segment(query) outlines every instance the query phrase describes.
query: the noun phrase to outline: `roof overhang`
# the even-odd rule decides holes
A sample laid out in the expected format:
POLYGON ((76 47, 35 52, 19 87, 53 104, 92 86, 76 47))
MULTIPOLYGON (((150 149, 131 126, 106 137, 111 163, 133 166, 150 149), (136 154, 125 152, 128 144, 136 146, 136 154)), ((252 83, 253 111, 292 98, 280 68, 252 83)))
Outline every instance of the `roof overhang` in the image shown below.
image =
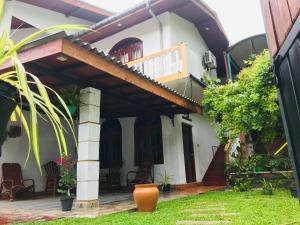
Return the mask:
MULTIPOLYGON (((223 52, 228 48, 229 42, 222 26, 215 12, 208 7, 202 0, 182 0, 178 1, 170 0, 149 0, 149 4, 154 14, 159 15, 167 11, 175 13, 194 24, 198 29, 209 48, 217 58, 218 64, 218 74, 225 74, 225 67, 223 57, 223 52)), ((147 20, 152 17, 148 10, 147 1, 144 2, 123 12, 113 15, 90 27, 98 32, 82 32, 78 34, 82 40, 91 43, 98 41, 121 31, 125 29, 147 20), (122 23, 122 27, 118 25, 122 23)))
MULTIPOLYGON (((36 44, 29 45, 19 53, 19 58, 24 64, 27 70, 38 76, 43 83, 57 90, 73 84, 77 85, 82 88, 87 87, 93 87, 102 90, 101 105, 101 117, 128 117, 149 114, 172 115, 177 114, 202 113, 202 109, 200 105, 159 83, 139 73, 108 56, 103 53, 91 48, 88 44, 77 41, 73 41, 63 38, 54 38, 41 40, 36 44), (67 60, 63 62, 58 60, 58 56, 64 56, 67 60)), ((11 64, 7 63, 1 69, 2 71, 11 68, 11 64)))
POLYGON ((83 1, 77 0, 47 0, 49 1, 43 0, 18 0, 18 1, 50 10, 61 13, 67 16, 72 16, 83 19, 93 22, 98 22, 107 17, 113 15, 113 13, 109 11, 93 5, 91 5, 83 1))

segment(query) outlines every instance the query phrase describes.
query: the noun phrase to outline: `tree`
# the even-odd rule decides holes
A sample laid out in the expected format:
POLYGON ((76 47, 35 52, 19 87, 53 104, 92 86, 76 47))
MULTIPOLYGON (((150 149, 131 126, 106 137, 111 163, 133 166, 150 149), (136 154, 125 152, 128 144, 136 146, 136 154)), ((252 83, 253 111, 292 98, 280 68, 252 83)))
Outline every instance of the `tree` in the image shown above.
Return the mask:
POLYGON ((261 141, 266 143, 271 142, 279 134, 283 134, 281 123, 281 119, 277 97, 276 87, 272 84, 270 84, 273 78, 273 74, 270 70, 271 65, 269 53, 266 49, 261 55, 258 55, 253 61, 247 61, 247 67, 240 72, 236 81, 221 85, 216 82, 209 82, 208 86, 204 92, 204 97, 203 104, 206 112, 210 117, 214 123, 218 122, 219 126, 217 131, 219 138, 223 140, 227 137, 231 138, 235 138, 239 136, 239 134, 249 134, 253 131, 256 131, 260 133, 261 141))

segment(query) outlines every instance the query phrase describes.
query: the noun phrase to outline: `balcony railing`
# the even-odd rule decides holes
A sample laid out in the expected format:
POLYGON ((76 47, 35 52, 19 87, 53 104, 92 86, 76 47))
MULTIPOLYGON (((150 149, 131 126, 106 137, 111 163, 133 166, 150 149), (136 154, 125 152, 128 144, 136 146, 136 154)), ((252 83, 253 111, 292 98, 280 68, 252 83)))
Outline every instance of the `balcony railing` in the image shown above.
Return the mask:
POLYGON ((133 66, 144 74, 149 76, 154 79, 158 80, 160 82, 167 82, 178 79, 188 76, 187 59, 187 47, 185 43, 181 43, 181 44, 165 50, 147 56, 127 63, 129 66, 133 66))

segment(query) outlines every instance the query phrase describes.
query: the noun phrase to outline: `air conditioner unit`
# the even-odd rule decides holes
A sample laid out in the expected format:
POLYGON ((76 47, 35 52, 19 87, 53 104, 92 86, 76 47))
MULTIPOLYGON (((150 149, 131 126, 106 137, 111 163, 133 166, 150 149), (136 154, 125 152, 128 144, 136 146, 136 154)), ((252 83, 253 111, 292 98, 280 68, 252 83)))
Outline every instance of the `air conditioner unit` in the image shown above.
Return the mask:
POLYGON ((206 51, 204 54, 203 58, 203 62, 206 67, 210 69, 216 69, 217 67, 216 57, 215 57, 211 51, 206 51))

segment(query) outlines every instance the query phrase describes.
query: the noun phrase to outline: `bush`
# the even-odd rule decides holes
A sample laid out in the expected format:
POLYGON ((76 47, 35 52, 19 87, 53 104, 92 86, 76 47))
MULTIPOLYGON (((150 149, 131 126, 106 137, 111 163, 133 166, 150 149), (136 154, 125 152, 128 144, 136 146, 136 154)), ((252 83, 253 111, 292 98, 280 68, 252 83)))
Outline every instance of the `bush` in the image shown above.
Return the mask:
POLYGON ((271 181, 266 181, 266 179, 263 179, 262 182, 262 192, 260 192, 264 195, 272 195, 275 193, 273 193, 275 189, 271 181))
POLYGON ((255 158, 254 157, 250 157, 247 159, 235 158, 229 162, 226 166, 227 181, 229 185, 231 185, 235 191, 247 191, 253 188, 253 179, 252 175, 254 171, 256 164, 255 158))

